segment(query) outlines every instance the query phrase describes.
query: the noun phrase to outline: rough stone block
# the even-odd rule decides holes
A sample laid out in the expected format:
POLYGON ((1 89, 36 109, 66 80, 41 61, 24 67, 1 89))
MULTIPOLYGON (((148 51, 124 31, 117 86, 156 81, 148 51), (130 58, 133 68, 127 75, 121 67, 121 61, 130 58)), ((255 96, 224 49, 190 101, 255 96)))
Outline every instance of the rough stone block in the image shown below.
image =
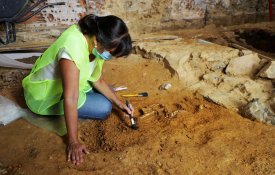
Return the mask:
POLYGON ((259 76, 264 78, 275 79, 275 61, 270 61, 269 63, 262 68, 258 74, 259 76))
POLYGON ((226 69, 226 74, 233 75, 248 75, 252 76, 257 70, 259 67, 260 59, 257 54, 253 53, 254 54, 246 55, 239 57, 231 59, 226 69))
POLYGON ((242 112, 247 116, 252 117, 262 122, 269 124, 275 125, 275 114, 264 105, 265 104, 261 102, 257 99, 255 99, 250 102, 244 107, 242 112))
POLYGON ((227 65, 223 62, 221 61, 219 62, 214 62, 211 67, 210 70, 214 71, 219 70, 221 70, 225 68, 226 66, 227 65))
POLYGON ((249 55, 253 53, 251 50, 242 50, 241 53, 242 55, 239 56, 248 55, 249 55))
POLYGON ((221 75, 219 74, 221 73, 212 72, 214 73, 211 73, 203 75, 203 81, 204 79, 207 83, 214 84, 212 85, 216 86, 223 80, 221 75))

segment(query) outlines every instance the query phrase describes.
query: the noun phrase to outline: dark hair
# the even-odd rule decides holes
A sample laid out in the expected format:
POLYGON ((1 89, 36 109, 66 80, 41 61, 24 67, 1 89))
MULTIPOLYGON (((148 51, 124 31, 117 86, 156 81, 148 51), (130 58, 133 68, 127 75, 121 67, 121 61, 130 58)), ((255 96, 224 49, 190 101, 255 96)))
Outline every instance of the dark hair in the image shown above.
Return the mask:
POLYGON ((104 16, 100 17, 92 14, 84 17, 78 22, 78 24, 82 33, 91 36, 96 36, 97 41, 106 49, 108 50, 115 49, 110 52, 113 56, 117 56, 117 57, 129 55, 132 49, 132 43, 131 38, 128 32, 128 29, 126 25, 123 21, 123 20, 115 16, 111 15, 107 16, 104 16))

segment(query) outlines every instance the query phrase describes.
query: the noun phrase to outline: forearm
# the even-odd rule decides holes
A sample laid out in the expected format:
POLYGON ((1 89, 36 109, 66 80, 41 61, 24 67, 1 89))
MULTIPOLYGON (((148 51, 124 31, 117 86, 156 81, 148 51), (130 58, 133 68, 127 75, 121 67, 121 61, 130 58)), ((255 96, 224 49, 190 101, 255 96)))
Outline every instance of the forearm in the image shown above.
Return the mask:
POLYGON ((77 105, 77 100, 69 99, 64 99, 64 112, 66 124, 67 130, 68 142, 69 144, 78 142, 78 135, 77 122, 78 118, 77 105))
POLYGON ((117 105, 118 107, 122 108, 122 103, 118 98, 114 92, 109 86, 103 79, 102 79, 98 80, 99 81, 93 83, 93 87, 97 89, 100 92, 113 103, 117 105))
POLYGON ((78 127, 77 129, 78 123, 78 113, 77 109, 79 93, 79 71, 76 66, 72 61, 65 59, 61 59, 59 62, 63 88, 64 104, 64 112, 67 129, 68 141, 67 151, 68 151, 67 155, 67 159, 68 161, 72 161, 74 164, 78 165, 83 162, 83 155, 84 153, 88 154, 88 151, 85 145, 80 143, 78 140, 78 127))

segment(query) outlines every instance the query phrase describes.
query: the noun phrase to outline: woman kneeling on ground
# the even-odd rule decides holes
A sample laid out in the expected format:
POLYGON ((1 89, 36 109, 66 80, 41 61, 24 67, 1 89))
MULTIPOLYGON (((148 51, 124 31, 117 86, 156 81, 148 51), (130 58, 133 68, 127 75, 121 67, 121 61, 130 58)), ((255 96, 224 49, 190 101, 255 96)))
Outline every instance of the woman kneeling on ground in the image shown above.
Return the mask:
POLYGON ((67 159, 77 165, 83 162, 83 155, 89 153, 85 145, 79 142, 77 127, 77 122, 78 118, 100 119, 105 119, 111 112, 113 103, 129 115, 133 110, 128 108, 123 102, 119 100, 107 83, 101 78, 102 68, 104 61, 110 60, 112 56, 119 57, 128 55, 132 49, 131 38, 128 32, 128 28, 121 19, 113 15, 101 17, 93 15, 87 15, 78 22, 78 24, 73 25, 63 32, 61 36, 38 58, 32 70, 28 76, 24 78, 23 82, 24 94, 26 102, 31 111, 40 115, 64 115, 66 123, 68 140, 67 153, 67 159))

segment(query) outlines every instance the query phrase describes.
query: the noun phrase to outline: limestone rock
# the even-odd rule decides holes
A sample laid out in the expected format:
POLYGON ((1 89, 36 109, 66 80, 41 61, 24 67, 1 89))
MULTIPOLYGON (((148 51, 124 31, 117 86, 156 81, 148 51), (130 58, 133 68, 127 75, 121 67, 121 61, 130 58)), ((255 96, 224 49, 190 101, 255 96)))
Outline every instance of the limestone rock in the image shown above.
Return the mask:
POLYGON ((203 50, 201 53, 200 58, 203 60, 211 62, 218 61, 226 61, 230 59, 238 56, 239 55, 239 51, 236 49, 229 49, 225 47, 217 45, 210 47, 212 45, 208 45, 208 46, 207 50, 203 50), (222 52, 218 50, 222 48, 224 48, 222 52))
POLYGON ((275 79, 275 61, 271 61, 265 66, 264 66, 258 74, 259 76, 264 78, 275 79))
POLYGON ((270 107, 273 113, 275 113, 275 96, 269 100, 270 107))
MULTIPOLYGON (((158 42, 152 42, 148 41, 144 42, 136 42, 134 47, 136 52, 144 57, 144 58, 153 59, 164 62, 165 67, 169 69, 172 75, 178 75, 178 77, 181 81, 188 89, 193 90, 201 94, 206 98, 218 104, 233 110, 238 111, 250 101, 254 99, 258 99, 265 102, 271 99, 271 97, 273 90, 272 82, 264 79, 251 79, 251 76, 267 63, 264 59, 260 59, 257 54, 247 50, 241 52, 237 49, 233 49, 215 44, 202 44, 197 42, 197 40, 181 40, 177 41, 173 40, 161 40, 158 42), (251 75, 249 76, 231 76, 233 75, 251 75)), ((271 121, 270 118, 262 117, 268 113, 261 113, 259 119, 260 120, 267 123, 271 121)), ((275 102, 270 103, 271 108, 275 111, 275 102)))
POLYGON ((255 54, 246 55, 232 59, 230 60, 229 64, 226 69, 226 73, 230 75, 248 75, 252 76, 257 70, 259 67, 260 59, 257 54, 253 53, 255 54))
POLYGON ((244 115, 252 117, 262 122, 269 124, 275 125, 275 114, 265 106, 265 104, 261 102, 257 99, 255 99, 250 102, 244 107, 242 113, 243 111, 244 115))
POLYGON ((240 56, 249 55, 253 53, 251 50, 243 50, 242 49, 241 54, 240 56))
POLYGON ((212 88, 215 90, 206 89, 198 91, 200 93, 207 99, 215 103, 230 109, 236 111, 240 110, 238 108, 238 106, 242 103, 244 103, 244 99, 236 99, 236 93, 234 92, 226 92, 219 89, 212 88))
POLYGON ((221 61, 219 62, 214 62, 211 67, 210 70, 214 71, 219 70, 221 70, 225 68, 226 66, 227 65, 223 62, 221 61))
POLYGON ((160 85, 159 89, 162 90, 167 90, 171 88, 173 86, 169 83, 162 83, 164 84, 160 85))
POLYGON ((215 86, 216 86, 223 80, 221 75, 218 73, 213 72, 208 74, 203 75, 202 79, 203 77, 203 81, 204 80, 209 83, 214 85, 215 86))
POLYGON ((211 49, 210 51, 206 51, 202 52, 200 56, 202 60, 209 61, 218 61, 222 59, 222 53, 218 52, 217 53, 214 49, 213 52, 211 49))

